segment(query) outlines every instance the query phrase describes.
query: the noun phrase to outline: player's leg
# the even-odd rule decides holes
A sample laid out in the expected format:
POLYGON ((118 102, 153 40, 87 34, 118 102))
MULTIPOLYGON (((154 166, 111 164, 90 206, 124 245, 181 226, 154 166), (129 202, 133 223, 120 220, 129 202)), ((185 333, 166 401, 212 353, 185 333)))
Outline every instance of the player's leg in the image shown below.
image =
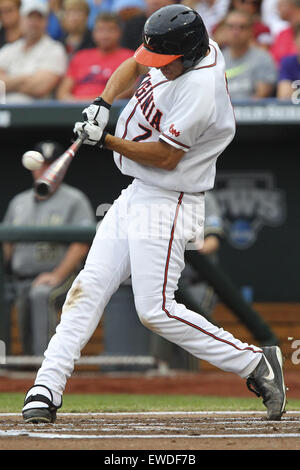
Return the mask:
MULTIPOLYGON (((182 347, 189 352, 199 358, 207 361, 225 371, 233 372, 244 378, 248 377, 261 362, 263 355, 262 349, 242 342, 230 333, 212 324, 202 316, 188 309, 174 300, 174 294, 176 290, 179 277, 184 265, 184 253, 186 241, 180 234, 176 236, 176 226, 180 219, 180 209, 184 209, 185 205, 192 202, 191 197, 184 195, 182 199, 174 200, 172 206, 168 195, 170 209, 173 205, 173 221, 169 238, 154 239, 151 231, 142 239, 135 238, 133 233, 129 240, 132 280, 136 308, 142 323, 156 333, 182 347)), ((154 201, 155 195, 149 194, 148 199, 154 201)), ((279 377, 280 365, 276 364, 278 371, 277 377, 279 377)), ((167 221, 167 215, 161 219, 167 221)))
POLYGON ((31 411, 33 407, 32 396, 36 395, 35 402, 39 404, 40 409, 47 408, 51 411, 48 421, 55 419, 55 412, 60 403, 67 380, 73 372, 75 361, 79 359, 81 351, 95 330, 100 320, 105 307, 112 295, 123 281, 130 275, 129 253, 126 229, 126 214, 121 206, 126 198, 126 192, 122 199, 118 199, 107 213, 97 232, 83 269, 76 278, 66 298, 63 308, 60 322, 54 335, 51 339, 45 354, 45 358, 35 380, 35 385, 41 385, 41 387, 30 390, 25 399, 26 404, 23 409, 23 416, 26 421, 39 422, 31 411), (48 400, 43 404, 40 399, 43 393, 48 400), (55 405, 52 413, 49 401, 55 405))

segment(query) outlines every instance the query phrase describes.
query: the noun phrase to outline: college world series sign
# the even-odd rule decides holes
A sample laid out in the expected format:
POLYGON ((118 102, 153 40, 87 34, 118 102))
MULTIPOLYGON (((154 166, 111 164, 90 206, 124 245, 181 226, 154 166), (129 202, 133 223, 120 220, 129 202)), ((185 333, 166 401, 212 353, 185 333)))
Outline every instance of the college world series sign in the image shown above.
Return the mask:
POLYGON ((255 243, 259 232, 264 226, 277 227, 284 223, 286 216, 286 208, 285 195, 284 191, 276 187, 275 176, 270 172, 220 172, 216 180, 215 191, 216 196, 220 205, 224 223, 224 228, 228 242, 235 248, 240 249, 246 249, 250 247, 255 243))

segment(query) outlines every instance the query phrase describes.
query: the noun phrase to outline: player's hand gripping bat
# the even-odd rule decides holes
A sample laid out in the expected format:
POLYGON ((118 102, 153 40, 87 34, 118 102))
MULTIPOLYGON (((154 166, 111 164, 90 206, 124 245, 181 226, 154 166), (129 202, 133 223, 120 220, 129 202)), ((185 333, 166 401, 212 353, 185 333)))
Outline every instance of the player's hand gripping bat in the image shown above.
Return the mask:
POLYGON ((80 135, 74 142, 59 158, 55 160, 43 174, 40 178, 35 181, 34 186, 34 190, 37 196, 41 199, 46 199, 55 191, 62 181, 71 162, 78 151, 83 142, 87 138, 87 134, 83 131, 80 135))

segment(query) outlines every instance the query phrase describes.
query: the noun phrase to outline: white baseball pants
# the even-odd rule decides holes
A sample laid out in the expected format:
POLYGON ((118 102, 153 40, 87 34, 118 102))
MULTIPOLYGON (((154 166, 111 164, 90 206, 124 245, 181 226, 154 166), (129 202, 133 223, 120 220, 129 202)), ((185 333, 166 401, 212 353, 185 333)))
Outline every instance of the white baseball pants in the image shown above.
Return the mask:
POLYGON ((60 323, 45 352, 45 358, 37 374, 35 383, 45 385, 62 395, 67 381, 74 369, 74 362, 79 359, 81 351, 95 331, 106 305, 121 283, 131 275, 136 309, 141 322, 148 328, 183 348, 200 359, 207 361, 223 370, 233 372, 246 378, 254 369, 262 357, 262 351, 257 347, 243 343, 224 330, 213 325, 199 314, 189 310, 174 300, 174 295, 181 272, 184 267, 184 253, 186 245, 190 240, 203 234, 204 208, 204 194, 188 194, 165 190, 145 184, 139 180, 134 180, 130 186, 124 190, 106 214, 97 232, 84 267, 75 280, 67 296, 63 309, 60 323))

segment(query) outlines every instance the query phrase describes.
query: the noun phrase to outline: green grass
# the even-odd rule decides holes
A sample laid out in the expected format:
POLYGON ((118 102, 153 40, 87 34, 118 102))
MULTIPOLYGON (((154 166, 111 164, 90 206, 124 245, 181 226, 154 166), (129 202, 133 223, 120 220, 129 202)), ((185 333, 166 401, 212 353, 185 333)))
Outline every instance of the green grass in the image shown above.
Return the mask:
MULTIPOLYGON (((65 412, 114 412, 163 411, 220 411, 224 410, 233 411, 264 411, 265 409, 260 399, 252 398, 218 397, 211 396, 185 395, 153 395, 119 394, 64 394, 63 406, 60 411, 65 412)), ((20 412, 23 404, 24 394, 18 393, 0 393, 0 413, 20 412)), ((287 411, 300 410, 300 400, 289 400, 287 411)))

